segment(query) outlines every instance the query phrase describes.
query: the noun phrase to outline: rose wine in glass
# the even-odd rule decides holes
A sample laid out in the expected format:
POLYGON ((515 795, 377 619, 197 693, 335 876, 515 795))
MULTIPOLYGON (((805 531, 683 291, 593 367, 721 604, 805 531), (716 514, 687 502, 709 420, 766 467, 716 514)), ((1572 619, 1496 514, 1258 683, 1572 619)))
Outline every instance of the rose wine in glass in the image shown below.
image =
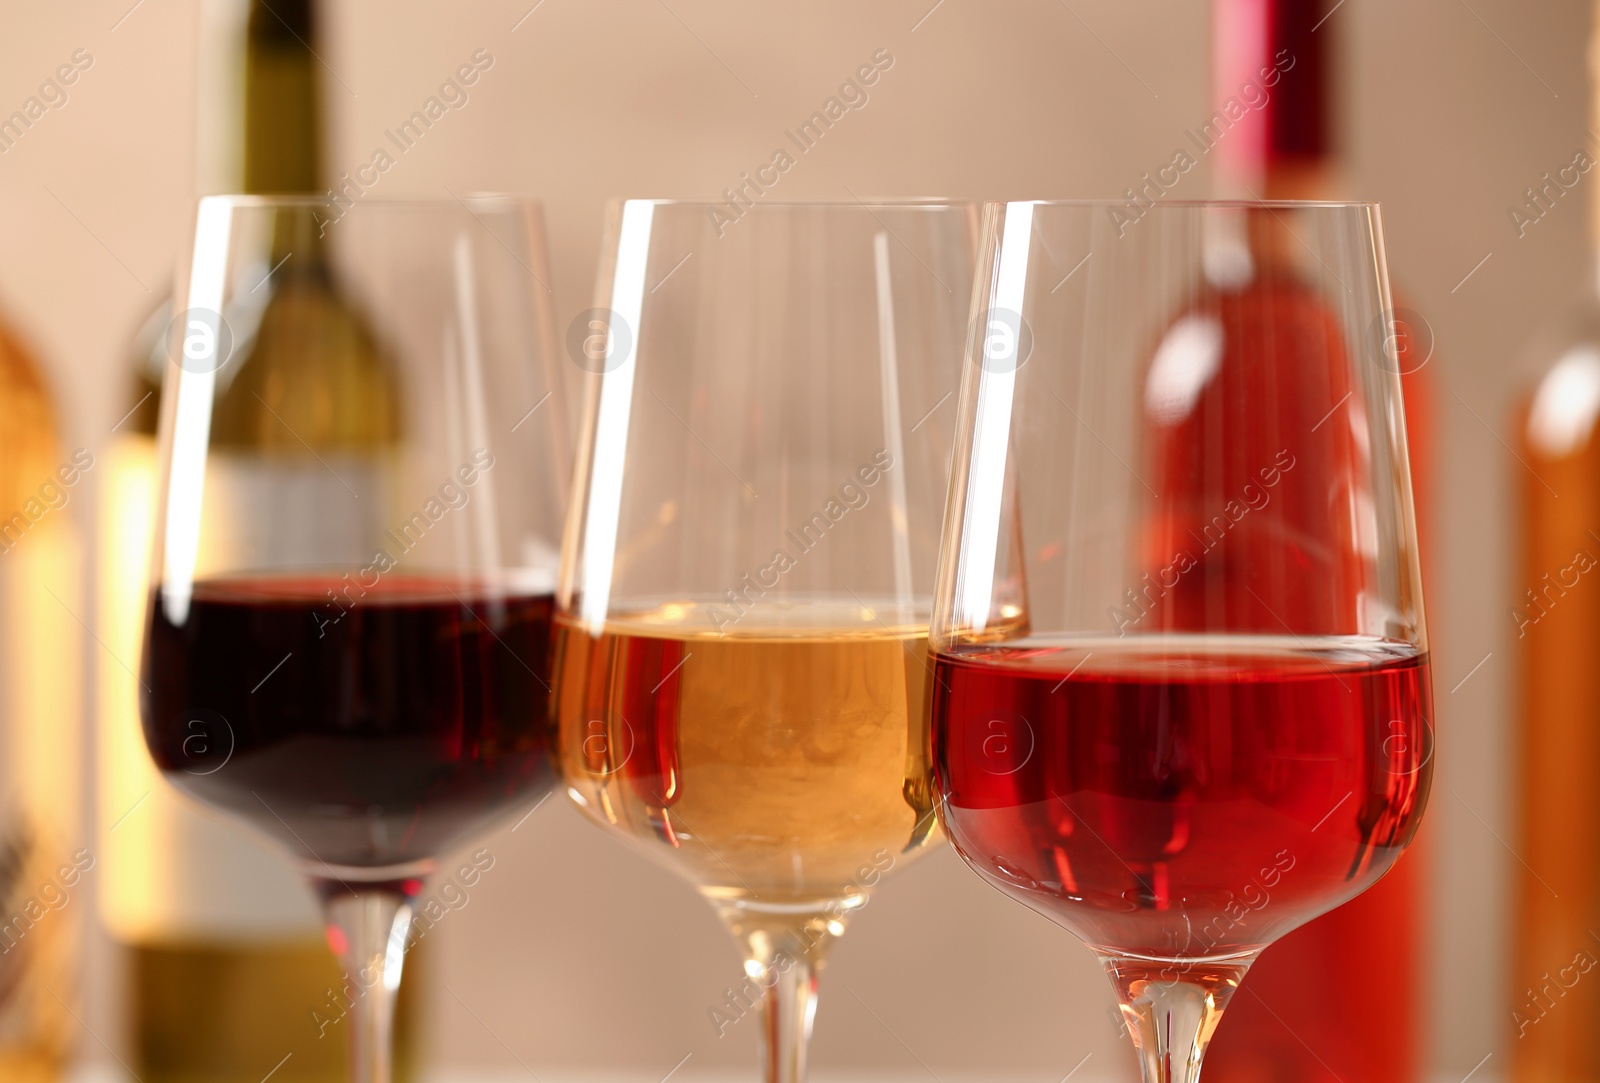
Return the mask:
POLYGON ((1368 870, 1386 868, 1409 839, 1419 798, 1414 760, 1430 710, 1427 663, 1414 649, 1356 638, 1304 642, 1285 637, 1237 637, 1190 642, 1076 641, 1062 647, 1028 638, 940 655, 935 693, 942 785, 963 799, 944 806, 953 836, 964 849, 1007 854, 1004 870, 1037 908, 1056 910, 1093 945, 1150 958, 1196 951, 1227 956, 1260 950, 1282 933, 1324 910, 1329 896, 1350 895, 1368 870), (1206 903, 1220 907, 1220 919, 1195 928, 1191 912, 1206 903), (1330 816, 1348 805, 1356 816, 1330 816))
POLYGON ((549 720, 554 589, 567 448, 559 408, 538 205, 515 199, 370 201, 333 211, 315 198, 237 196, 202 199, 163 385, 154 566, 141 674, 144 740, 157 769, 189 797, 239 818, 278 844, 309 878, 326 916, 326 937, 345 972, 352 1078, 358 1083, 389 1083, 391 1017, 418 896, 438 860, 473 834, 543 798, 556 781, 549 720))
POLYGON ((1376 206, 1364 204, 1158 204, 1129 227, 1119 205, 1016 203, 987 210, 931 643, 934 775, 940 819, 960 855, 993 885, 1079 935, 1104 961, 1149 1083, 1198 1080, 1205 1048, 1254 960, 1278 938, 1365 891, 1391 868, 1416 831, 1431 780, 1432 712, 1399 378, 1371 327, 1391 319, 1376 206), (1218 291, 1219 276, 1254 275, 1249 293, 1218 291))
POLYGON ((885 873, 908 864, 940 840, 927 771, 927 627, 954 416, 949 400, 958 377, 975 238, 975 208, 956 204, 759 204, 730 221, 725 205, 631 200, 614 207, 591 337, 580 356, 592 376, 555 616, 559 756, 569 793, 586 815, 691 882, 717 911, 745 956, 738 996, 707 1010, 722 1035, 758 1003, 763 1081, 793 1083, 803 1079, 818 974, 830 947, 885 873))

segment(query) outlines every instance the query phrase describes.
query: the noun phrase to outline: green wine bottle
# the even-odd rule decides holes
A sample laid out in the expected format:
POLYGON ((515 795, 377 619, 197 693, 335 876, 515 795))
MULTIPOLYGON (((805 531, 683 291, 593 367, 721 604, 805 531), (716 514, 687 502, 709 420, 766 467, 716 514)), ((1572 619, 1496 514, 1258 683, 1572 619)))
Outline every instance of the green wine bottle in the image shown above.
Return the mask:
MULTIPOLYGON (((344 1035, 317 1022, 342 995, 343 981, 321 937, 318 914, 298 872, 276 851, 236 828, 192 810, 159 778, 142 744, 136 681, 119 666, 103 667, 98 692, 100 847, 103 856, 102 919, 131 956, 123 1002, 135 1073, 147 1083, 183 1083, 260 1077, 282 1061, 274 1078, 299 1083, 341 1083, 346 1077, 344 1035), (111 821, 128 807, 134 810, 110 832, 111 821)), ((272 489, 335 483, 318 458, 341 458, 352 471, 392 449, 399 437, 400 402, 394 369, 359 308, 339 288, 318 229, 275 238, 273 261, 245 307, 224 314, 234 334, 234 351, 218 374, 226 381, 213 418, 207 499, 226 503, 232 517, 258 515, 272 489), (316 387, 316 396, 284 392, 316 387)), ((323 89, 319 39, 325 4, 309 0, 203 0, 199 66, 199 188, 205 194, 236 192, 313 196, 322 189, 323 89)), ((170 300, 148 319, 134 344, 131 398, 105 473, 99 545, 100 627, 112 653, 137 658, 145 603, 154 497, 155 440, 172 311, 170 300)), ((409 957, 397 1020, 396 1080, 414 1076, 414 1005, 428 966, 422 948, 409 957)), ((281 525, 284 530, 316 530, 304 523, 281 525)))

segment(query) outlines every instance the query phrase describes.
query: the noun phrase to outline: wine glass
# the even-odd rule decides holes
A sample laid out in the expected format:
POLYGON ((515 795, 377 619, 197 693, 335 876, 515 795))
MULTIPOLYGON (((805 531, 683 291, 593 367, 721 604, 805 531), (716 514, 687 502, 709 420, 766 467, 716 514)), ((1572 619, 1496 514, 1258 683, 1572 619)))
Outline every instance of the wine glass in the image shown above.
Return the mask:
POLYGON ((144 738, 164 776, 189 795, 265 831, 298 860, 324 905, 328 940, 346 971, 352 1075, 356 1083, 387 1083, 393 1003, 406 950, 436 913, 414 913, 424 881, 451 847, 549 793, 556 777, 549 730, 550 636, 568 450, 557 387, 540 209, 514 198, 364 202, 330 208, 317 199, 221 196, 200 201, 189 272, 180 277, 162 404, 157 534, 142 672, 144 738))
POLYGON ((1374 204, 1159 204, 1132 215, 1127 204, 1019 203, 986 208, 933 626, 933 755, 940 820, 960 855, 989 883, 1077 934, 1100 956, 1111 978, 1148 1082, 1198 1080, 1204 1048, 1251 962, 1277 937, 1364 891, 1392 866, 1417 829, 1431 780, 1431 691, 1400 388, 1378 211, 1374 204))
POLYGON ((745 985, 709 1010, 720 1034, 737 1025, 758 1002, 765 1081, 800 1081, 823 956, 884 874, 907 864, 939 839, 927 780, 926 638, 976 232, 976 207, 949 203, 754 205, 731 219, 727 205, 629 200, 612 208, 595 309, 574 325, 591 381, 557 599, 557 710, 561 764, 572 797, 590 819, 628 838, 701 890, 744 951, 745 985))

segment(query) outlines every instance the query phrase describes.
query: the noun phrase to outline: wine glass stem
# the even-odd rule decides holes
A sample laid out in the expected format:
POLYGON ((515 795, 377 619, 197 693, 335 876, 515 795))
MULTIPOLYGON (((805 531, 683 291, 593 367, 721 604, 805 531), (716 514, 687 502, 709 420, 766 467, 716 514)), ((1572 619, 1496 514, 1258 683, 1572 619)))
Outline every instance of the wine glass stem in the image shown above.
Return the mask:
POLYGON ((740 944, 745 961, 746 980, 738 994, 731 994, 730 1010, 746 998, 760 1001, 759 1024, 763 1083, 801 1083, 805 1079, 807 1051, 817 1004, 817 979, 827 952, 844 927, 843 915, 834 913, 792 914, 768 914, 734 905, 719 907, 719 914, 740 944))
POLYGON ((762 1083, 800 1083, 805 1079, 806 1059, 816 1006, 817 968, 804 958, 796 958, 787 969, 782 969, 783 960, 777 961, 775 979, 764 994, 761 1018, 761 1053, 763 1069, 762 1083))
POLYGON ((1123 1016, 1139 1057, 1144 1083, 1199 1083, 1204 1053, 1226 1007, 1254 957, 1250 956, 1224 961, 1207 961, 1203 967, 1163 965, 1158 961, 1103 955, 1102 960, 1115 988, 1123 1016))
POLYGON ((1198 986, 1176 983, 1123 1008, 1140 1060, 1145 1083, 1197 1083, 1209 1029, 1207 1024, 1213 1012, 1207 993, 1198 986))
POLYGON ((350 1083, 390 1083, 394 1009, 413 910, 412 900, 406 893, 386 885, 353 884, 319 881, 316 885, 322 897, 330 941, 343 971, 344 995, 348 1000, 350 1083))

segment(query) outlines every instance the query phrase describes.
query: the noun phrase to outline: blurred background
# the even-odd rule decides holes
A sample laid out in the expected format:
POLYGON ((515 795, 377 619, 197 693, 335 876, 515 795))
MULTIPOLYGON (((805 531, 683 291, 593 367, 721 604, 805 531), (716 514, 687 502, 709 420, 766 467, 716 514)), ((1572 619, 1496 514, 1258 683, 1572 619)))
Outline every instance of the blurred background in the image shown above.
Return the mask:
MULTIPOLYGON (((331 128, 324 133, 328 173, 352 173, 463 64, 488 53, 479 81, 377 183, 383 197, 495 190, 535 194, 546 202, 558 331, 591 303, 604 206, 610 196, 721 198, 880 49, 894 58, 869 97, 783 176, 775 199, 1117 197, 1168 162, 1215 110, 1209 5, 1067 0, 733 3, 718 0, 333 1, 318 50, 331 128)), ((1529 467, 1519 459, 1516 410, 1538 374, 1524 359, 1536 329, 1573 304, 1590 274, 1586 177, 1530 225, 1510 214, 1582 149, 1594 154, 1586 57, 1592 8, 1578 0, 1319 0, 1325 30, 1336 33, 1337 142, 1345 196, 1382 202, 1391 269, 1431 329, 1435 472, 1429 603, 1440 705, 1438 773, 1420 860, 1428 886, 1419 1024, 1429 1079, 1506 1078, 1521 992, 1512 986, 1511 885, 1526 865, 1517 853, 1514 780, 1516 617, 1524 587, 1513 557, 1529 467)), ((39 359, 58 406, 61 446, 107 454, 129 404, 130 345, 187 243, 196 185, 198 0, 77 0, 64 4, 8 4, 0 14, 0 117, 21 106, 65 63, 80 69, 65 96, 0 153, 0 309, 39 359)), ((431 936, 417 983, 422 1062, 429 1071, 549 1079, 590 1073, 643 1081, 751 1074, 756 1034, 750 1024, 718 1037, 706 1014, 741 977, 735 948, 696 892, 582 822, 564 800, 483 841, 496 860, 431 936)), ((830 959, 813 1053, 817 1075, 1122 1079, 1131 1066, 1101 971, 1085 947, 983 885, 946 848, 884 885, 830 959)), ((101 864, 68 904, 92 928, 71 1030, 80 1061, 113 1077, 128 1054, 129 953, 104 930, 101 864)), ((84 538, 92 537, 107 471, 88 470, 69 503, 84 538)), ((85 635, 83 660, 61 674, 119 672, 108 647, 85 635)), ((1206 198, 1214 162, 1202 159, 1168 197, 1206 198)), ((90 839, 123 811, 91 806, 90 839)), ((183 1024, 202 1034, 209 1022, 201 1004, 183 1024)), ((285 925, 310 920, 286 901, 285 925)))

